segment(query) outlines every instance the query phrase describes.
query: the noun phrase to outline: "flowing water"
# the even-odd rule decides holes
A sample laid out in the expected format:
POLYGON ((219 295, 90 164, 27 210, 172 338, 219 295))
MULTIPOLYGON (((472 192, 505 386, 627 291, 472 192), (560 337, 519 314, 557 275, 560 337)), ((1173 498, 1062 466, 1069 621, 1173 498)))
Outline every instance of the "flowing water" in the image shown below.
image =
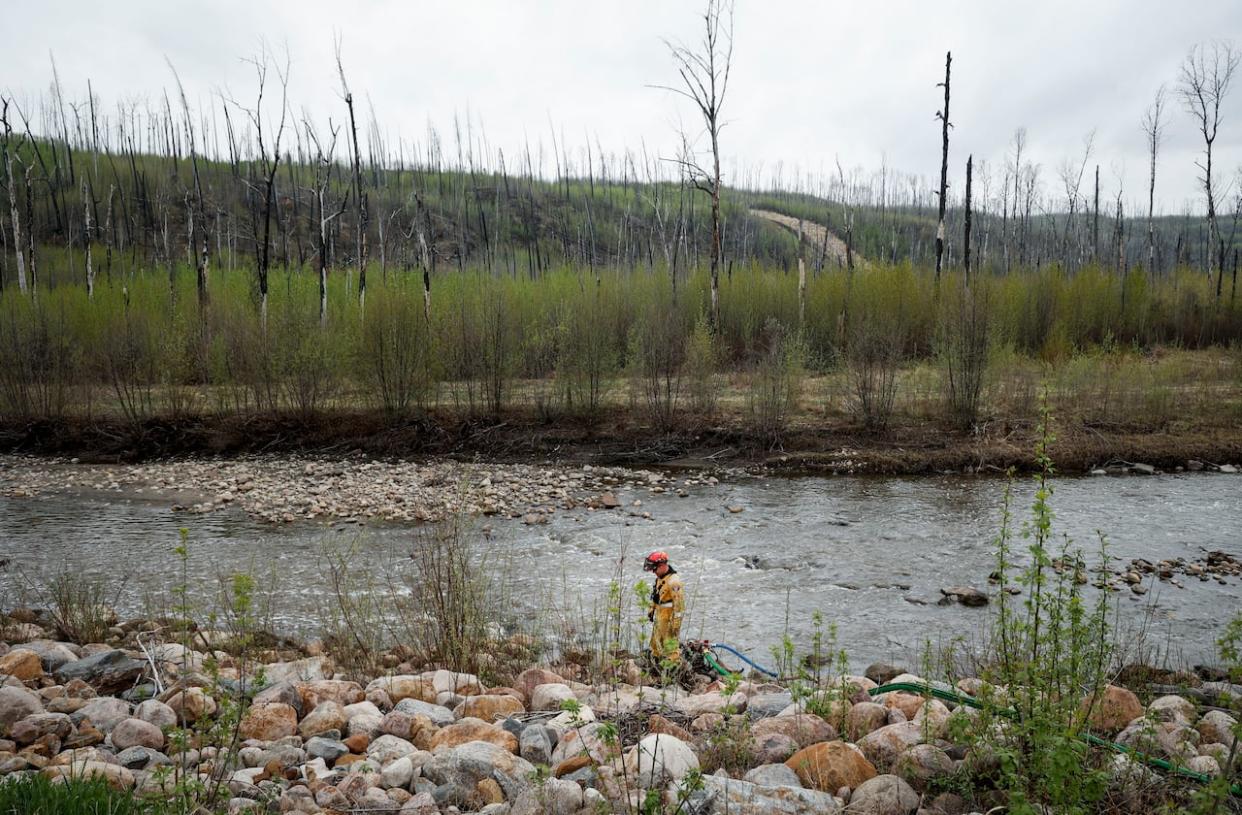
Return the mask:
MULTIPOLYGON (((1000 479, 955 477, 875 478, 747 478, 691 490, 687 497, 619 492, 625 508, 612 511, 560 510, 548 524, 529 526, 514 520, 488 519, 491 552, 484 565, 511 578, 513 608, 531 619, 547 620, 571 609, 599 608, 620 568, 624 586, 642 580, 641 557, 651 549, 666 549, 686 581, 690 608, 683 635, 733 643, 763 662, 787 630, 802 651, 809 647, 814 612, 834 626, 855 670, 876 659, 914 664, 924 644, 976 639, 986 625, 989 609, 937 605, 942 587, 964 585, 987 590, 1005 483, 1000 479)), ((249 519, 237 510, 192 517, 170 512, 167 501, 63 494, 29 498, 0 498, 0 575, 0 608, 22 600, 30 585, 66 567, 125 582, 116 602, 121 614, 141 612, 180 581, 182 565, 172 550, 182 526, 190 528, 188 582, 203 605, 217 575, 252 570, 273 593, 272 620, 277 627, 312 635, 332 597, 325 576, 325 551, 353 546, 353 572, 377 574, 381 582, 401 568, 414 534, 406 527, 303 523, 275 528, 249 519)), ((1107 535, 1109 553, 1125 563, 1132 558, 1197 560, 1214 548, 1242 558, 1242 477, 1189 473, 1149 477, 1059 479, 1052 502, 1057 533, 1069 535, 1094 561, 1099 531, 1107 535)), ((1144 627, 1146 648, 1159 648, 1178 664, 1213 660, 1213 642, 1227 619, 1242 607, 1242 581, 1231 577, 1225 584, 1180 576, 1185 589, 1156 581, 1142 598, 1124 590, 1117 598, 1128 637, 1144 627)), ((1034 492, 1029 480, 1015 484, 1015 526, 1019 531, 1034 492)))

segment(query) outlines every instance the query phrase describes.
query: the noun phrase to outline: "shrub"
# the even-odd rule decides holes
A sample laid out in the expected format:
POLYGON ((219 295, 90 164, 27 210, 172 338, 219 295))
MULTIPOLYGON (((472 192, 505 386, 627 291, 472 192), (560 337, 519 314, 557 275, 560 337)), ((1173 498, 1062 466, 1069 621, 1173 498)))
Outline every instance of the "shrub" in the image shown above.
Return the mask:
POLYGON ((796 409, 805 372, 803 366, 804 352, 800 338, 791 334, 785 326, 770 318, 765 325, 757 347, 752 351, 749 378, 749 402, 750 414, 756 430, 773 445, 777 444, 786 429, 790 415, 796 409))
POLYGON ((984 285, 969 286, 964 280, 959 284, 948 280, 945 288, 941 316, 940 339, 940 352, 946 372, 948 410, 952 421, 964 428, 971 428, 977 421, 989 359, 990 339, 990 306, 988 288, 984 285))
MULTIPOLYGON (((997 605, 989 633, 991 655, 978 675, 984 682, 982 715, 966 723, 964 736, 977 755, 993 756, 999 767, 998 785, 1009 797, 1008 812, 1032 814, 1049 807, 1058 812, 1085 813, 1106 793, 1107 773, 1091 760, 1086 743, 1082 740, 1091 706, 1107 683, 1116 650, 1110 618, 1113 605, 1106 590, 1090 603, 1082 588, 1087 581, 1084 555, 1068 538, 1056 545, 1051 504, 1053 466, 1047 451, 1053 439, 1046 409, 1036 453, 1040 466, 1030 518, 1022 527, 1021 535, 1027 542, 1028 565, 1018 570, 1012 544, 1011 488, 1006 490, 996 555, 997 605), (1019 587, 1024 600, 1018 607, 1009 590, 1019 587)), ((1108 558, 1102 538, 1097 580, 1108 577, 1108 558)))

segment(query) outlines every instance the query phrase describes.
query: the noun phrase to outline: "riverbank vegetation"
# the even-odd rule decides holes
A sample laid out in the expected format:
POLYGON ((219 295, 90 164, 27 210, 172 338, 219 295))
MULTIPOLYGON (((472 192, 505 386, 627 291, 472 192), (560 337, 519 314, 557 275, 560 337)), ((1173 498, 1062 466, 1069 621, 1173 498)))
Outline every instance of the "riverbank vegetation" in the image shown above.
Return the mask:
MULTIPOLYGON (((1232 432, 1242 411, 1242 363, 1232 345, 1242 333, 1242 307, 1216 306, 1211 282, 1190 270, 1155 282, 1138 270, 1121 279, 1102 269, 982 278, 967 288, 960 277, 948 274, 939 286, 907 265, 855 273, 832 269, 809 279, 801 305, 796 277, 753 267, 723 278, 720 323, 713 331, 706 323, 707 276, 694 273, 675 293, 666 275, 562 268, 533 280, 470 270, 445 277, 430 301, 417 276, 395 275, 372 282, 366 307, 337 297, 321 319, 315 279, 292 269, 276 279, 266 313, 256 310, 248 277, 219 275, 207 288, 207 306, 197 304, 194 277, 183 273, 171 289, 162 277, 133 273, 88 295, 78 286, 57 287, 32 297, 11 289, 0 295, 0 408, 11 447, 32 446, 25 429, 43 422, 99 424, 124 435, 153 423, 284 417, 311 425, 368 412, 377 435, 386 427, 503 425, 508 421, 542 431, 561 426, 642 447, 645 437, 714 431, 754 450, 817 451, 807 436, 856 447, 910 439, 912 431, 966 430, 962 440, 1033 429, 1041 387, 1071 427, 1099 437, 1149 433, 1186 437, 1186 458, 1232 461, 1240 444, 1232 432)), ((674 438, 664 458, 686 452, 674 438)), ((1171 462, 1176 453, 1138 450, 1171 462)))

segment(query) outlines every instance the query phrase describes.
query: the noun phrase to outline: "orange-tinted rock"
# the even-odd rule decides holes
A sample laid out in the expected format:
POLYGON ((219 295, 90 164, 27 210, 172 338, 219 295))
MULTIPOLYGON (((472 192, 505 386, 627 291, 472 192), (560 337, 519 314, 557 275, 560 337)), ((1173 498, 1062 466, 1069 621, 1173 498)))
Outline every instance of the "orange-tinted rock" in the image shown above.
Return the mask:
POLYGON ((688 743, 693 742, 693 736, 686 730, 659 714, 653 714, 648 718, 647 729, 648 734, 662 734, 672 736, 688 743))
POLYGON ((16 648, 0 657, 0 674, 10 675, 24 682, 35 679, 43 675, 42 665, 38 654, 31 650, 22 648, 16 648))
MULTIPOLYGON (((1143 707, 1134 693, 1119 686, 1109 685, 1104 688, 1095 701, 1088 721, 1093 731, 1101 733, 1114 734, 1125 728, 1131 721, 1142 716, 1144 712, 1143 707)), ((1083 701, 1081 709, 1085 712, 1091 701, 1090 696, 1083 701)))
POLYGON ((794 754, 785 764, 796 773, 805 787, 827 792, 834 793, 843 787, 855 788, 867 780, 877 775, 876 769, 857 749, 840 741, 829 741, 810 745, 794 754))
POLYGON ((519 715, 525 712, 523 704, 515 696, 507 695, 477 695, 467 697, 461 704, 455 712, 462 718, 475 718, 487 722, 491 722, 514 715, 519 715))
POLYGON ((484 741, 503 748, 514 754, 519 753, 519 743, 515 735, 501 728, 478 719, 466 718, 441 729, 432 737, 430 746, 433 751, 440 746, 456 747, 471 741, 484 741))
POLYGON ((250 706, 240 724, 239 732, 242 739, 253 739, 268 742, 294 735, 297 731, 297 712, 292 706, 278 702, 250 706))

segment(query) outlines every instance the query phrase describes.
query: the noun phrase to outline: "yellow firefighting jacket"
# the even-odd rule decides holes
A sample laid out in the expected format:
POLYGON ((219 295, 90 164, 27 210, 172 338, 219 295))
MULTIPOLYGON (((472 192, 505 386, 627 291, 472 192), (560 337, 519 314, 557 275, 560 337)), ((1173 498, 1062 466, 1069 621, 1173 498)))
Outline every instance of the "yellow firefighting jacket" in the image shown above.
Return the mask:
POLYGON ((650 645, 653 656, 659 659, 677 660, 680 656, 678 643, 684 608, 683 584, 679 576, 671 567, 668 573, 656 579, 652 595, 654 625, 650 645))

